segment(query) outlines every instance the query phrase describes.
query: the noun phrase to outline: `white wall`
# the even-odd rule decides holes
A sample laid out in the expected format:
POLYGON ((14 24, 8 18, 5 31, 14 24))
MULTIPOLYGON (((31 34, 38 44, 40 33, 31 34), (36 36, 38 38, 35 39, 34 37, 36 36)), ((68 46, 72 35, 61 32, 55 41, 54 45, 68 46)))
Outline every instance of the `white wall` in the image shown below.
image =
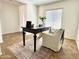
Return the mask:
POLYGON ((17 2, 26 3, 28 1, 24 0, 16 0, 17 2))
MULTIPOLYGON (((2 35, 1 24, 1 18, 0 20, 0 43, 4 42, 3 41, 2 39, 2 35)), ((1 45, 0 48, 0 55, 2 55, 1 49, 1 45)))
POLYGON ((21 27, 25 27, 27 15, 26 14, 27 9, 26 6, 28 5, 23 5, 19 6, 19 12, 20 22, 20 31, 22 31, 22 28, 21 27))
POLYGON ((20 15, 19 13, 20 19, 20 30, 22 30, 21 27, 25 27, 26 25, 26 21, 32 21, 32 25, 33 23, 35 27, 37 24, 37 6, 36 6, 32 4, 28 3, 28 4, 20 6, 19 9, 19 11, 20 15))
POLYGON ((0 44, 2 41, 2 32, 1 21, 1 15, 2 11, 1 13, 2 4, 0 2, 0 44))
MULTIPOLYGON (((1 23, 1 12, 2 4, 0 2, 0 44, 2 41, 2 31, 1 28, 2 30, 1 23)), ((0 55, 2 55, 1 49, 1 45, 0 48, 0 55)))
POLYGON ((76 42, 79 50, 79 26, 78 24, 78 30, 77 35, 77 39, 76 42))
POLYGON ((0 43, 4 42, 2 40, 2 31, 1 22, 1 18, 0 20, 0 43))
MULTIPOLYGON (((62 28, 66 29, 65 30, 65 38, 74 39, 76 39, 77 30, 78 20, 78 3, 79 1, 77 0, 65 0, 67 1, 58 2, 60 3, 56 3, 52 4, 54 3, 51 4, 39 6, 39 12, 38 16, 43 16, 45 11, 48 10, 59 8, 63 8, 63 15, 62 24, 62 28)), ((38 22, 40 22, 39 20, 38 22)))
POLYGON ((32 4, 29 4, 28 2, 27 7, 27 20, 33 21, 32 22, 34 25, 35 27, 37 24, 37 6, 36 6, 32 4))
POLYGON ((19 10, 18 6, 7 3, 1 3, 2 5, 1 4, 2 7, 0 11, 1 13, 2 27, 2 34, 11 33, 20 31, 19 30, 19 10))

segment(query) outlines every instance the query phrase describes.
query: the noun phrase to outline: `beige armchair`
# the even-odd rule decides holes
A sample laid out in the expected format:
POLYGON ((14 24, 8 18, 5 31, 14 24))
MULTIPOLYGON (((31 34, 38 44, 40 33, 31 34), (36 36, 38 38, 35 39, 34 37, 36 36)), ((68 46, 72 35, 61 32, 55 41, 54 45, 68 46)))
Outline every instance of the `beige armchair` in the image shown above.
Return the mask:
POLYGON ((53 32, 49 33, 50 32, 45 32, 42 34, 43 40, 42 45, 53 50, 53 51, 58 52, 62 46, 64 39, 64 30, 62 29, 58 30, 57 30, 53 32))

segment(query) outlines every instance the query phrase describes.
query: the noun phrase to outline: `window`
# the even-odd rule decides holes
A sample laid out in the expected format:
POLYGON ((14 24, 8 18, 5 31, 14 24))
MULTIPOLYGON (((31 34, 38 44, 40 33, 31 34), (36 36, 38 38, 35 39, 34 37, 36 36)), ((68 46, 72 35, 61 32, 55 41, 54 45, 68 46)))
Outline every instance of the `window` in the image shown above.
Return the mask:
POLYGON ((62 14, 62 9, 55 9, 57 10, 52 10, 46 11, 46 17, 47 19, 45 21, 45 26, 50 26, 54 29, 60 29, 61 27, 62 14))

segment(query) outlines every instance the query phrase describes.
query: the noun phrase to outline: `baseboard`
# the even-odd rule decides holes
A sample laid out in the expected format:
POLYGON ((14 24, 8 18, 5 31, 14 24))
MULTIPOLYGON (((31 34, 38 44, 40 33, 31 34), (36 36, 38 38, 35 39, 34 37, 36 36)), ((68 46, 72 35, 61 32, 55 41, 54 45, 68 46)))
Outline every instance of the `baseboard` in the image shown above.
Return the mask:
POLYGON ((70 38, 65 37, 65 39, 74 40, 76 39, 70 38))
POLYGON ((3 35, 7 35, 17 33, 22 33, 18 31, 19 32, 14 32, 2 34, 3 35))

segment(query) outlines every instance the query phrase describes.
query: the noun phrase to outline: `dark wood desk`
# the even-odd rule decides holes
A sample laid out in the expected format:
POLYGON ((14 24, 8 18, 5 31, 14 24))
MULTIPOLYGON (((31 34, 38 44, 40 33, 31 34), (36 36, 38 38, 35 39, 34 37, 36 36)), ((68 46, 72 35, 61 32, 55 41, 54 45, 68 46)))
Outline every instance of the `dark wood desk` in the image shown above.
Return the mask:
POLYGON ((34 34, 34 53, 36 50, 36 38, 37 38, 36 34, 44 31, 49 30, 49 27, 36 28, 30 28, 22 27, 23 35, 23 44, 25 47, 25 32, 29 32, 34 34))

